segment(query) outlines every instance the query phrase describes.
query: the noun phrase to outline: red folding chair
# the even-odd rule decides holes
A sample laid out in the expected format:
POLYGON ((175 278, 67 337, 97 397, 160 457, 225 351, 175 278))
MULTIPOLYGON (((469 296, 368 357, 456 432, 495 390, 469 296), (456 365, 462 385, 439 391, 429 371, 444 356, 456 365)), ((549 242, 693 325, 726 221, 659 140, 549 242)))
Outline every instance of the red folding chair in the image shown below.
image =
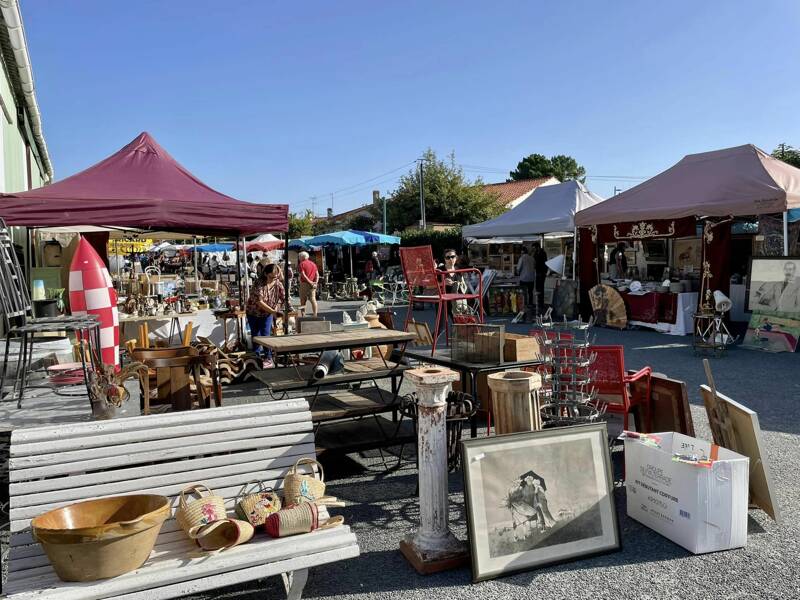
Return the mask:
POLYGON ((592 385, 598 392, 598 402, 607 402, 606 411, 623 414, 623 423, 624 429, 628 430, 628 414, 631 408, 638 403, 639 399, 632 399, 628 384, 646 378, 647 385, 646 398, 640 401, 645 401, 650 395, 650 390, 652 369, 648 366, 643 368, 631 375, 626 374, 624 364, 624 347, 619 345, 598 345, 590 347, 591 352, 596 354, 596 358, 593 364, 589 367, 592 380, 592 385))
POLYGON ((437 310, 431 354, 434 355, 443 320, 446 337, 446 342, 449 346, 449 327, 446 308, 447 303, 462 300, 478 300, 478 321, 483 322, 484 315, 483 308, 483 284, 480 271, 474 268, 460 269, 445 272, 437 269, 433 258, 431 246, 420 246, 418 247, 400 247, 400 254, 401 263, 409 294, 409 300, 404 329, 406 330, 413 314, 413 306, 415 302, 437 304, 437 310), (473 273, 477 275, 479 283, 477 293, 446 293, 445 279, 450 276, 463 273, 473 273))

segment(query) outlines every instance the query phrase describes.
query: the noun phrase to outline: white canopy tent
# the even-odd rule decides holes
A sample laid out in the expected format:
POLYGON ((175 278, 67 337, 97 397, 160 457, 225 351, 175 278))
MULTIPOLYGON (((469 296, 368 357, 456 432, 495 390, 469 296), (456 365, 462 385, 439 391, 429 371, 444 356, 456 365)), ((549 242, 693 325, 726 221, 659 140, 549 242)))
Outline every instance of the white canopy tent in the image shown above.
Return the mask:
POLYGON ((579 211, 602 202, 604 199, 588 190, 584 185, 576 181, 568 181, 560 184, 540 187, 535 190, 532 195, 511 210, 493 219, 480 223, 463 227, 463 236, 469 238, 493 238, 502 237, 506 238, 523 237, 560 232, 572 234, 575 228, 574 215, 579 211))

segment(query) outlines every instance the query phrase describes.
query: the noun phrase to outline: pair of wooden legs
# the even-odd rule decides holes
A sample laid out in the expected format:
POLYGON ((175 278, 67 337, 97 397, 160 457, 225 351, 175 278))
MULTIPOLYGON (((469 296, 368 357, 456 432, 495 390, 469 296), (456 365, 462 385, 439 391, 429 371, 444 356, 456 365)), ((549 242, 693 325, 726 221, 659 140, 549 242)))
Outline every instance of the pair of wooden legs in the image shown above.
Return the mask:
POLYGON ((308 569, 301 569, 282 574, 282 577, 288 600, 300 600, 302 595, 303 589, 306 583, 308 576, 308 569))

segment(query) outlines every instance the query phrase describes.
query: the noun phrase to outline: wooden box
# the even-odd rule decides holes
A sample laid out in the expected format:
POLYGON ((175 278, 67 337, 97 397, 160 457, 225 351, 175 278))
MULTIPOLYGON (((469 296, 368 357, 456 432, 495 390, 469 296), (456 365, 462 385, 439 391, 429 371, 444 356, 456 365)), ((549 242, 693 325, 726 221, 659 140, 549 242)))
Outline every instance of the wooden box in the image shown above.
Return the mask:
POLYGON ((500 358, 500 346, 502 343, 502 362, 533 360, 540 356, 538 343, 534 337, 510 333, 480 333, 475 336, 476 349, 486 362, 497 362, 500 358))

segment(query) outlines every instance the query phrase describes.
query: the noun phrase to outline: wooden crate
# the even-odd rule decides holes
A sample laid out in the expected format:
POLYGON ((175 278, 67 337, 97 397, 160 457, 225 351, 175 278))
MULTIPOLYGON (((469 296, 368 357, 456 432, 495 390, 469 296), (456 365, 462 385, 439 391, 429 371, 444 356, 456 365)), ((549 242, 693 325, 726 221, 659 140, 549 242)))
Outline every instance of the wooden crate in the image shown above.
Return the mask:
POLYGON ((510 333, 493 333, 480 333, 475 336, 476 349, 486 362, 493 362, 498 360, 500 353, 501 335, 503 344, 502 361, 507 362, 512 362, 536 359, 540 355, 539 346, 534 337, 510 333))

